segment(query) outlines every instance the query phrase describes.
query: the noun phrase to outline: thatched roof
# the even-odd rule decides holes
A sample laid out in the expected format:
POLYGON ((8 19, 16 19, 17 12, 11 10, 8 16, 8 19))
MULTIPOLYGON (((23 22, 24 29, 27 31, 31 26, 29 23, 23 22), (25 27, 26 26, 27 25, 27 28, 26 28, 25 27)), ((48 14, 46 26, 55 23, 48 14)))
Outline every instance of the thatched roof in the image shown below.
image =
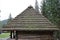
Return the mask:
POLYGON ((36 12, 34 8, 30 6, 31 7, 29 7, 20 14, 16 16, 18 17, 16 17, 10 22, 9 22, 5 28, 8 28, 4 30, 58 30, 58 28, 45 17, 41 14, 36 12))

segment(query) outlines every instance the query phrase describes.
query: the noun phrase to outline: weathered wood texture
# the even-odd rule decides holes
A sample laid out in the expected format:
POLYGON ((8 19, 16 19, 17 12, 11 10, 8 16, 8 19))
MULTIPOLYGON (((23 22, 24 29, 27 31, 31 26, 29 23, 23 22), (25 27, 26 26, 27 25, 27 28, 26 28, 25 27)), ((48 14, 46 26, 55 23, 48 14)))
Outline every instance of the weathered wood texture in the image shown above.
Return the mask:
POLYGON ((25 31, 23 32, 18 32, 19 34, 18 35, 18 39, 25 40, 54 40, 52 35, 54 34, 50 31, 42 31, 38 32, 36 31, 30 32, 32 31, 27 32, 25 31))
MULTIPOLYGON (((5 28, 6 28, 9 30, 10 29, 12 30, 14 30, 10 28, 13 28, 14 28, 16 31, 18 27, 18 30, 35 30, 38 28, 39 30, 53 30, 51 29, 56 30, 57 30, 57 26, 52 23, 45 17, 41 14, 36 12, 36 10, 32 7, 30 8, 29 6, 28 8, 21 13, 22 14, 17 15, 17 17, 16 17, 12 20, 10 20, 12 21, 8 23, 5 28), (24 28, 25 28, 26 29, 24 29, 24 28), (39 29, 39 28, 40 28, 41 29, 39 29), (8 29, 8 28, 9 28, 9 29, 8 29)), ((6 30, 7 29, 5 29, 5 30, 6 30)))

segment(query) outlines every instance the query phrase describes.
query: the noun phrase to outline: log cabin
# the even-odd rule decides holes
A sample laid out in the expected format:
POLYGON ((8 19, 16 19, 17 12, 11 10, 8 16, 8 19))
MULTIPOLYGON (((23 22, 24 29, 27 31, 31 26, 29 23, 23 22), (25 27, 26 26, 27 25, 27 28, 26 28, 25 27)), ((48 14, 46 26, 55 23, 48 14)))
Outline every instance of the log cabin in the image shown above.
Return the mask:
POLYGON ((45 16, 38 12, 36 12, 36 10, 31 6, 28 7, 28 8, 23 11, 23 12, 18 15, 13 19, 3 28, 2 29, 2 30, 9 31, 10 31, 10 38, 13 39, 14 38, 15 40, 19 40, 17 39, 22 40, 56 40, 56 36, 55 33, 59 30, 58 27, 48 20, 45 16), (12 35, 13 35, 13 36, 12 37, 12 35))

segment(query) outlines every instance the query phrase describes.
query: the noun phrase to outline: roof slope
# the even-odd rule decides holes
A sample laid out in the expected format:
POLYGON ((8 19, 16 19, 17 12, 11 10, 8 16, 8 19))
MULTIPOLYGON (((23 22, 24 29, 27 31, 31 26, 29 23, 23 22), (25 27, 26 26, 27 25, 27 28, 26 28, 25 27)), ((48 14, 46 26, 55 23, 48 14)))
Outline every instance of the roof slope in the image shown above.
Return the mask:
POLYGON ((10 22, 9 23, 6 27, 7 28, 14 28, 18 29, 16 28, 20 29, 31 30, 29 29, 33 30, 36 30, 38 27, 39 31, 41 29, 52 29, 50 28, 54 29, 58 28, 52 24, 48 19, 41 14, 36 12, 34 8, 33 7, 29 7, 20 14, 16 17, 10 22))

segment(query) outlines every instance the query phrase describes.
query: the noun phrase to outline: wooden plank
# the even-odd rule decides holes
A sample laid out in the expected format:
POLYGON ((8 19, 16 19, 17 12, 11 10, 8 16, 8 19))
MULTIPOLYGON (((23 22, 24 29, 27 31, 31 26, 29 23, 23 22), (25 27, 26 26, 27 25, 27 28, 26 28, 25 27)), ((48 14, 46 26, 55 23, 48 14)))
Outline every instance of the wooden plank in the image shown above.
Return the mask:
POLYGON ((16 30, 16 33, 15 40, 18 40, 18 34, 16 30))
POLYGON ((12 40, 12 31, 10 31, 10 37, 12 40))

